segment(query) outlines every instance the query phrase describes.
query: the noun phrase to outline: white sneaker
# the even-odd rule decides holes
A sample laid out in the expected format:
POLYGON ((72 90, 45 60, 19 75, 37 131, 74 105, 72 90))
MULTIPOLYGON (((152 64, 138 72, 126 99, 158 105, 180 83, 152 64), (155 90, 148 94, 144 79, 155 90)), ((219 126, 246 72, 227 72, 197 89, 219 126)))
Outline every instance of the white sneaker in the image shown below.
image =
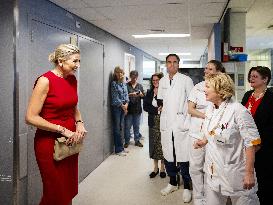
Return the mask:
POLYGON ((178 188, 177 186, 174 186, 170 184, 168 184, 166 188, 165 186, 165 188, 161 190, 161 194, 164 196, 165 196, 179 189, 178 188))
POLYGON ((121 152, 125 153, 129 153, 129 150, 125 149, 121 152))
POLYGON ((120 156, 124 156, 122 157, 127 156, 125 152, 121 151, 123 152, 116 153, 116 155, 120 156))
POLYGON ((183 194, 183 199, 184 203, 189 203, 191 201, 192 197, 191 191, 188 189, 184 189, 183 194))

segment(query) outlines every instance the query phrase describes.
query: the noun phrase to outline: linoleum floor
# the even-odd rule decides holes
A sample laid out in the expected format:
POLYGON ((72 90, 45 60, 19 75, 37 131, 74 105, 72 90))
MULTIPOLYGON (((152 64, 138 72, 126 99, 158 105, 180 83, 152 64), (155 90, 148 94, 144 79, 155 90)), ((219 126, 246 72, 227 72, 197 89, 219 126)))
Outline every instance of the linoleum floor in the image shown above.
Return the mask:
MULTIPOLYGON (((141 128, 141 132, 144 137, 143 141, 144 147, 142 148, 134 146, 133 139, 128 149, 130 153, 125 157, 123 157, 112 154, 79 184, 79 194, 73 199, 73 205, 183 205, 182 195, 183 191, 183 186, 177 191, 165 197, 160 195, 160 190, 166 186, 168 182, 168 177, 161 179, 158 174, 153 180, 148 177, 153 168, 153 161, 149 158, 148 135, 147 116, 145 112, 141 128)), ((192 202, 187 204, 191 205, 192 202)))

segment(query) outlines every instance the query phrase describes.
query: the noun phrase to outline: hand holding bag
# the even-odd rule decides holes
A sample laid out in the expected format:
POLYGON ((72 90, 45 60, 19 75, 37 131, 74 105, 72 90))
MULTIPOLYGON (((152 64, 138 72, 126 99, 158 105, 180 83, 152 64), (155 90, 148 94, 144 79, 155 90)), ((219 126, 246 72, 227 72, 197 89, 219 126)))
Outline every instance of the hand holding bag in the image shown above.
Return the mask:
POLYGON ((79 143, 75 143, 71 145, 66 145, 67 137, 61 136, 63 137, 56 138, 55 140, 54 151, 53 156, 54 160, 59 161, 67 157, 78 153, 82 150, 83 144, 83 142, 79 143))

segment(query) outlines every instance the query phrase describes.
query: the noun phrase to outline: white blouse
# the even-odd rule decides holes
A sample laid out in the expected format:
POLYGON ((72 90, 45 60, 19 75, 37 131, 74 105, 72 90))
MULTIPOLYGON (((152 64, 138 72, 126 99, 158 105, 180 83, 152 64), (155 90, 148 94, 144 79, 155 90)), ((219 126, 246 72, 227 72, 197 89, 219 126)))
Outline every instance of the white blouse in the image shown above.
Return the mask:
POLYGON ((154 107, 158 107, 157 102, 156 98, 155 100, 155 94, 153 97, 152 104, 154 107))

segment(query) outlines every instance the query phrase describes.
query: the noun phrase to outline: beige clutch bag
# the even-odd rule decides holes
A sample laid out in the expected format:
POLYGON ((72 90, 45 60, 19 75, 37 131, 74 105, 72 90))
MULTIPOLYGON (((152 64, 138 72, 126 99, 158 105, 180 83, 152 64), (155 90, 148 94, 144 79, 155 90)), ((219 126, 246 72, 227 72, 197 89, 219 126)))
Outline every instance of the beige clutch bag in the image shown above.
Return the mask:
POLYGON ((59 161, 67 157, 78 153, 82 150, 83 144, 84 143, 74 144, 70 146, 71 145, 66 145, 65 143, 67 139, 68 138, 62 137, 60 137, 55 139, 54 151, 53 156, 54 160, 59 161))

